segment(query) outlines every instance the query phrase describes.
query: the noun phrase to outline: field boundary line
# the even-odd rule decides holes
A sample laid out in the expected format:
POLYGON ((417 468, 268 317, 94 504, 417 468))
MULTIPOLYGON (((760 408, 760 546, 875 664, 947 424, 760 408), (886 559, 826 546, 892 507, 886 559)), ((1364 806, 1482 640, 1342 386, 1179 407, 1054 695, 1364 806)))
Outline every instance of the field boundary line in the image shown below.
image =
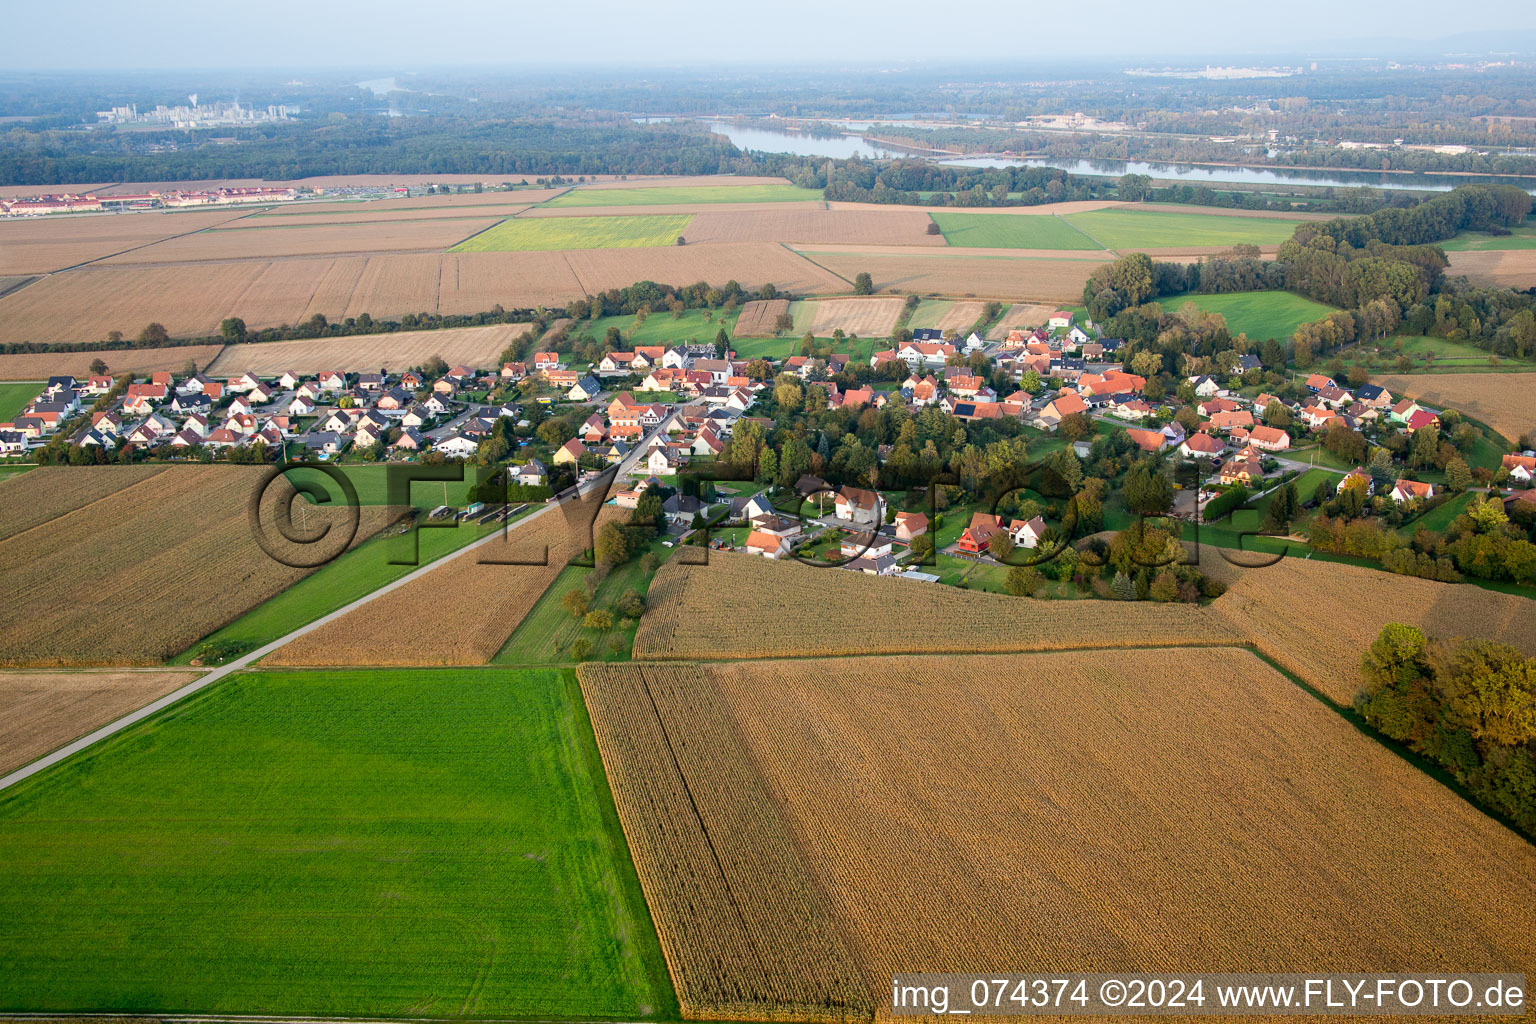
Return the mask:
MULTIPOLYGON (((148 718, 230 675, 240 672, 282 647, 393 591, 401 588, 452 561, 502 538, 507 532, 523 526, 556 509, 564 508, 569 502, 557 502, 544 505, 505 530, 497 530, 433 561, 220 667, 215 668, 176 690, 0 777, 0 792, 148 718)), ((645 446, 639 444, 625 461, 575 489, 573 501, 589 495, 600 487, 605 491, 637 461, 645 446)), ((646 438, 666 430, 676 415, 675 409, 657 425, 646 438)))
POLYGON ((1095 244, 1101 249, 1118 259, 1120 254, 1103 243, 1088 231, 1079 227, 1065 216, 1053 213, 1051 215, 1095 244))
POLYGON ((441 251, 446 254, 452 253, 452 250, 478 236, 513 219, 518 215, 514 214, 497 220, 490 224, 452 243, 441 251))
POLYGON ((20 290, 47 275, 42 275, 18 275, 16 279, 10 284, 0 289, 0 299, 20 290))
POLYGON ((780 242, 776 243, 787 252, 802 259, 823 270, 853 287, 853 282, 842 275, 811 258, 805 253, 791 247, 789 243, 780 242))
POLYGON ((1252 643, 1235 632, 1229 642, 1152 642, 1049 647, 1030 649, 993 649, 985 650, 946 648, 923 652, 904 652, 896 651, 831 653, 775 654, 766 656, 717 658, 677 656, 651 658, 639 656, 632 657, 633 663, 647 665, 676 664, 729 664, 746 662, 842 659, 954 657, 960 655, 972 657, 1019 656, 1084 652, 1088 653, 1131 650, 1247 648, 1252 643))

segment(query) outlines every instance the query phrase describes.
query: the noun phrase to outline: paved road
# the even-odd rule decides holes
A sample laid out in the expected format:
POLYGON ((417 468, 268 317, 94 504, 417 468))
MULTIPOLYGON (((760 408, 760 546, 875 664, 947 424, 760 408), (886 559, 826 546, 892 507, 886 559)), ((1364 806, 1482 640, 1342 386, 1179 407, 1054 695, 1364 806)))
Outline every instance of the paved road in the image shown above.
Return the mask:
MULTIPOLYGON (((396 580, 225 665, 212 670, 193 681, 136 711, 130 713, 0 778, 0 792, 145 719, 233 673, 241 671, 272 652, 321 627, 485 545, 502 540, 503 531, 498 530, 458 550, 421 567, 396 580)), ((646 435, 625 460, 580 486, 570 500, 588 496, 599 489, 605 490, 637 461, 650 435, 646 435)), ((567 502, 546 504, 508 527, 515 529, 563 507, 567 502)), ((657 426, 656 431, 665 431, 676 414, 675 410, 657 426)))

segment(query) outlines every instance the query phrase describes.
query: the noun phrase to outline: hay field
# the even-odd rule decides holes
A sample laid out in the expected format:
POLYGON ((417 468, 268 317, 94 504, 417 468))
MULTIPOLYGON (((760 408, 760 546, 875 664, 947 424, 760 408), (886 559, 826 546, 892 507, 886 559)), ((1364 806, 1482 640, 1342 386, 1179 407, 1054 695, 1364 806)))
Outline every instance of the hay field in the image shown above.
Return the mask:
POLYGON ((751 300, 744 304, 733 332, 735 336, 744 338, 757 337, 773 337, 778 333, 775 324, 778 317, 789 312, 790 302, 786 299, 775 299, 771 300, 751 300))
MULTIPOLYGON (((1323 962, 1342 972, 1390 971, 1407 962, 1449 969, 1529 971, 1536 962, 1536 849, 1352 727, 1244 649, 1204 648, 995 656, 800 660, 701 665, 587 665, 578 670, 617 805, 683 1006, 697 1016, 773 1018, 789 997, 842 993, 843 950, 853 956, 878 1021, 890 1019, 890 977, 899 971, 1295 971, 1323 962), (802 934, 833 951, 786 974, 781 966, 802 934)), ((847 998, 847 1017, 863 1008, 847 998)))
POLYGON ((1448 253, 1450 264, 1448 275, 1466 275, 1473 283, 1478 285, 1524 289, 1536 286, 1536 249, 1519 250, 1461 251, 1448 253))
POLYGON ((147 374, 162 371, 180 371, 190 359, 201 369, 206 369, 220 351, 218 344, 175 347, 64 353, 0 354, 0 380, 31 380, 66 374, 80 378, 89 376, 91 363, 98 358, 103 359, 111 373, 147 374))
POLYGON ((198 672, 77 671, 73 672, 0 672, 0 774, 11 771, 119 717, 137 709, 195 679, 198 672))
MULTIPOLYGON (((1446 584, 1340 563, 1287 557, 1274 566, 1240 571, 1228 591, 1210 607, 1270 657, 1341 705, 1351 705, 1360 688, 1359 661, 1382 627, 1394 621, 1418 626, 1433 638, 1481 637, 1508 643, 1536 656, 1536 602, 1464 584, 1446 584)), ((1220 555, 1206 550, 1200 560, 1220 559, 1220 555)))
POLYGON ((626 286, 645 279, 674 284, 702 281, 721 284, 733 278, 749 289, 772 282, 782 291, 804 294, 847 292, 848 282, 775 243, 725 243, 702 246, 572 251, 563 254, 587 294, 626 286))
POLYGON ((904 300, 884 297, 856 297, 821 300, 809 304, 804 328, 797 322, 797 329, 807 330, 820 337, 830 336, 833 330, 841 328, 845 334, 856 334, 862 338, 888 336, 895 326, 904 306, 904 300))
POLYGON ((1392 375, 1373 377, 1374 382, 1387 389, 1396 397, 1413 397, 1439 408, 1456 409, 1484 422, 1513 443, 1523 434, 1536 432, 1536 373, 1501 372, 1495 373, 1392 375))
POLYGON ((183 233, 200 231, 245 215, 242 211, 222 210, 215 212, 140 213, 107 214, 16 220, 0 220, 0 275, 25 275, 51 272, 153 243, 183 233))
POLYGON ((102 262, 107 265, 127 265, 300 257, 338 254, 440 251, 496 223, 495 216, 479 218, 327 223, 275 226, 249 226, 236 229, 203 231, 162 242, 102 262))
MULTIPOLYGON (((498 539, 454 558, 448 564, 363 606, 275 651, 262 664, 300 666, 435 666, 488 664, 567 563, 590 545, 605 494, 601 488, 578 503, 554 507, 525 525, 514 524, 504 540, 498 539), (540 559, 547 550, 547 564, 489 564, 487 560, 540 559)), ((623 513, 611 507, 605 510, 612 517, 623 513)))
MULTIPOLYGON (((27 475, 0 484, 0 564, 6 565, 6 601, 0 604, 0 665, 15 666, 155 664, 167 659, 312 572, 274 561, 259 545, 251 524, 250 505, 257 493, 262 494, 262 522, 277 539, 274 515, 293 492, 282 484, 258 492, 268 473, 259 467, 227 466, 172 466, 47 521, 20 530, 8 525, 18 504, 6 495, 31 496, 65 478, 27 475)), ((334 521, 337 529, 314 547, 296 550, 298 554, 338 551, 346 533, 341 509, 318 507, 305 509, 306 521, 289 530, 311 533, 334 521)), ((354 541, 361 542, 396 516, 394 510, 381 506, 362 507, 354 541)), ((75 467, 60 473, 92 473, 96 467, 75 467)))
POLYGON ((962 250, 934 250, 915 253, 834 251, 805 249, 798 251, 832 273, 851 280, 860 272, 869 272, 877 289, 923 294, 1006 299, 1035 299, 1053 302, 1073 302, 1081 300, 1083 287, 1094 268, 1105 261, 1097 258, 1014 257, 989 255, 973 256, 962 250))
POLYGON ((234 376, 248 371, 261 375, 277 375, 287 371, 308 374, 334 368, 343 372, 398 372, 423 363, 434 356, 441 356, 450 366, 465 365, 478 368, 498 367, 497 357, 511 342, 528 336, 531 324, 508 324, 427 331, 410 331, 336 338, 227 346, 207 371, 217 376, 234 376))
POLYGON ((653 247, 674 245, 678 237, 684 234, 692 218, 687 215, 566 218, 537 220, 507 219, 465 239, 452 248, 452 252, 549 251, 614 248, 653 247))
POLYGON ((1015 303, 1008 308, 1000 319, 986 334, 986 339, 992 341, 1005 340, 1012 329, 1031 329, 1045 326, 1051 314, 1055 310, 1055 306, 1029 303, 1015 303))
POLYGON ((760 207, 745 211, 716 211, 706 208, 695 217, 686 234, 690 243, 761 241, 796 243, 828 243, 927 246, 945 246, 944 236, 927 234, 928 220, 923 215, 907 212, 887 212, 876 208, 860 212, 819 209, 802 210, 764 209, 760 207))
POLYGON ((775 563, 754 556, 710 552, 708 566, 665 562, 652 582, 633 651, 637 659, 782 657, 890 653, 1065 650, 1096 647, 1139 647, 1240 642, 1242 634, 1208 609, 1187 605, 1157 605, 1145 602, 1094 603, 1091 616, 1079 603, 1018 598, 808 566, 794 561, 775 563))

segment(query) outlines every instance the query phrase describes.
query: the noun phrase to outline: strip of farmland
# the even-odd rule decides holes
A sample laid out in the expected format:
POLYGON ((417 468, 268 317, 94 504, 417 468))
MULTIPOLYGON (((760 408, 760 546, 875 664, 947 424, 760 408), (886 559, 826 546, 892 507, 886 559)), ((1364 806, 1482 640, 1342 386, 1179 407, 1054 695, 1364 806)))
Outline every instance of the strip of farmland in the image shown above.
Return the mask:
POLYGON ((426 331, 409 331, 371 335, 227 346, 207 371, 220 376, 233 376, 245 372, 274 376, 288 371, 305 374, 334 370, 345 372, 386 372, 397 373, 439 356, 451 366, 463 365, 482 369, 496 367, 499 354, 510 344, 529 335, 530 324, 505 324, 426 331))
MULTIPOLYGON (((1300 971, 1322 961, 1350 972, 1391 971, 1408 962, 1433 970, 1529 971, 1536 962, 1536 850, 1346 722, 1244 649, 1200 649, 957 657, 884 657, 691 665, 583 666, 579 672, 623 820, 684 1006, 725 1016, 710 1000, 716 985, 757 1001, 761 1020, 788 1011, 767 960, 723 954, 754 928, 831 929, 828 948, 853 952, 878 1020, 890 1020, 890 977, 921 964, 952 971, 1300 971), (786 928, 778 860, 755 850, 794 847, 811 879, 795 889, 818 901, 786 928), (678 848, 700 848, 701 875, 713 874, 709 843, 733 850, 743 830, 753 837, 752 853, 718 857, 725 882, 702 888, 676 882, 678 848), (754 807, 769 809, 742 823, 715 809, 738 800, 754 807), (657 695, 651 724, 643 695, 657 695)), ((814 957, 795 982, 830 987, 814 957)))

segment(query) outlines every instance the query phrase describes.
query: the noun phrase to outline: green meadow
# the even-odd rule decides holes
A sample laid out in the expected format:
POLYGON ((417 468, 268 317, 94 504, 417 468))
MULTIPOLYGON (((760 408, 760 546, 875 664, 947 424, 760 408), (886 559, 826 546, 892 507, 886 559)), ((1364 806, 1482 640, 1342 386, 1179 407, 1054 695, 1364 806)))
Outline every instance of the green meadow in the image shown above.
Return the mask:
POLYGON ((1229 246, 1241 243, 1274 246, 1290 238, 1299 222, 1285 219, 1166 211, 1155 209, 1118 207, 1067 215, 1062 219, 1103 247, 1119 250, 1126 250, 1206 246, 1229 246))
POLYGON ((451 247, 450 252, 536 251, 612 248, 653 247, 673 245, 692 219, 690 215, 509 218, 451 247))
POLYGON ((0 796, 0 1009, 43 1012, 270 1014, 304 1016, 637 1019, 678 1016, 676 1002, 621 831, 574 675, 560 669, 261 672, 234 676, 0 796))
POLYGON ((11 422, 21 409, 30 403, 42 389, 44 382, 0 382, 0 422, 11 422))
POLYGON ((1321 319, 1334 312, 1335 308, 1286 291, 1260 291, 1216 295, 1194 294, 1163 297, 1157 300, 1165 310, 1177 310, 1187 302, 1192 302, 1203 310, 1223 314, 1232 335, 1242 333, 1254 340, 1273 338, 1287 340, 1300 325, 1321 319))
POLYGON ((1016 214, 975 214, 937 212, 930 215, 940 229, 950 247, 1043 249, 1048 250, 1096 250, 1104 248, 1075 227, 1064 218, 1052 215, 1016 214))

